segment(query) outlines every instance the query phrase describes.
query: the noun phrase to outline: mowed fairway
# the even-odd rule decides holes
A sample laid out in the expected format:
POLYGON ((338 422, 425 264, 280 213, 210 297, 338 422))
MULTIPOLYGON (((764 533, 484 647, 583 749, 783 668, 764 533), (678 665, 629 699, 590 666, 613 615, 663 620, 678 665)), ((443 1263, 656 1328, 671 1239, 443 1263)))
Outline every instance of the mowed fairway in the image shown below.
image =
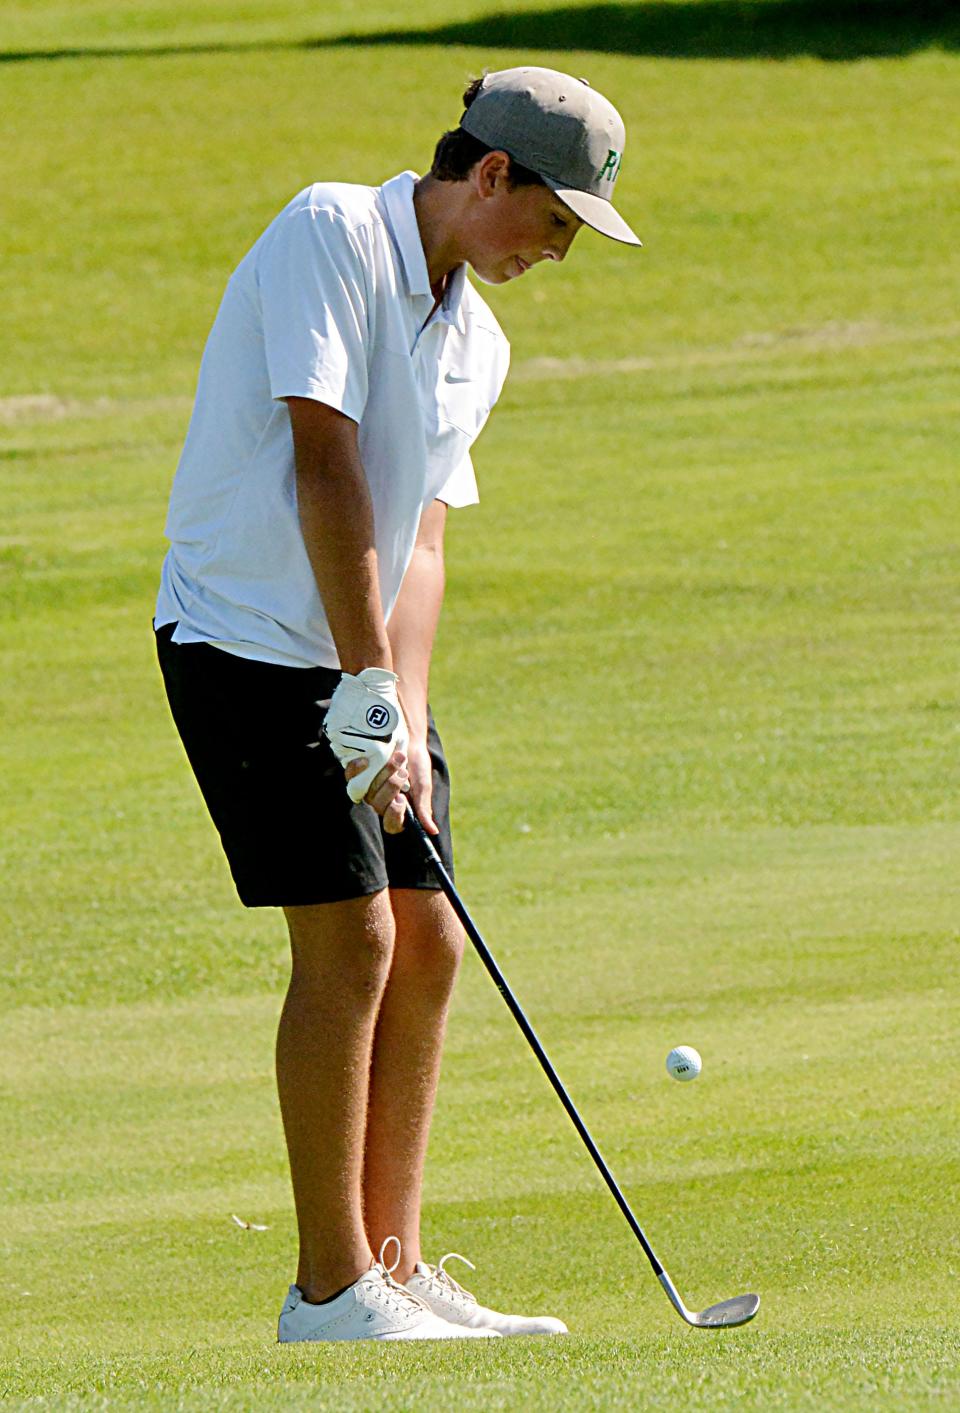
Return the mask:
POLYGON ((5 7, 0 64, 5 156, 0 414, 2 639, 0 1041, 0 1395, 11 1407, 195 1409, 940 1409, 960 1406, 960 1042, 960 491, 957 478, 960 55, 949 34, 855 24, 843 54, 803 42, 804 7, 759 0, 763 40, 752 53, 746 7, 684 4, 596 6, 594 47, 585 45, 585 9, 511 5, 521 47, 495 47, 505 22, 467 24, 458 46, 429 31, 452 18, 438 0, 402 5, 41 3, 5 7), (448 594, 431 693, 454 771, 459 880, 464 895, 688 1305, 757 1289, 764 1301, 754 1325, 719 1334, 687 1330, 676 1318, 489 980, 469 956, 454 1011, 428 1170, 427 1256, 462 1250, 479 1269, 466 1283, 491 1304, 563 1316, 569 1339, 453 1348, 276 1347, 275 1318, 295 1265, 295 1231, 271 1063, 287 953, 280 916, 240 908, 165 709, 149 632, 167 492, 187 420, 201 347, 229 271, 276 210, 312 179, 380 180, 409 165, 422 171, 469 75, 530 60, 582 73, 620 105, 629 136, 619 202, 646 242, 638 253, 581 233, 568 260, 489 294, 515 348, 512 380, 476 451, 482 506, 450 516, 448 594), (695 1085, 672 1084, 662 1061, 679 1042, 699 1047, 705 1071, 695 1085), (683 24, 682 58, 660 53, 671 13, 683 24), (411 22, 416 42, 359 42, 411 22))

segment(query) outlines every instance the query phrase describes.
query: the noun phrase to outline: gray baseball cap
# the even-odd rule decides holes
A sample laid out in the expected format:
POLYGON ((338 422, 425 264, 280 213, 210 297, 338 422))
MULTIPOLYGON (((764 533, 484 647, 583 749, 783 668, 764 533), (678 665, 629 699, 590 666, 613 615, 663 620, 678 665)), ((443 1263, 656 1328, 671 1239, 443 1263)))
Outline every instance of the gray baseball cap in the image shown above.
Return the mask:
POLYGON ((641 242, 612 204, 613 189, 620 170, 625 141, 624 123, 614 106, 585 81, 547 68, 521 67, 485 74, 480 90, 461 118, 460 127, 492 149, 505 151, 519 163, 535 172, 588 226, 613 239, 639 247, 641 242))

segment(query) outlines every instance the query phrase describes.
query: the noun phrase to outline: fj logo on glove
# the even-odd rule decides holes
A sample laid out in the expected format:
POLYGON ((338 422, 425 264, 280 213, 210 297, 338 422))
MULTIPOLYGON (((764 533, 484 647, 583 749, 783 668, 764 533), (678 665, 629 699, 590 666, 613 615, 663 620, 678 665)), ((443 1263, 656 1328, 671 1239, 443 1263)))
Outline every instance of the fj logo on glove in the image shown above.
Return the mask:
POLYGON ((390 724, 390 713, 387 707, 376 705, 369 708, 366 714, 366 720, 368 725, 375 730, 383 730, 390 724))

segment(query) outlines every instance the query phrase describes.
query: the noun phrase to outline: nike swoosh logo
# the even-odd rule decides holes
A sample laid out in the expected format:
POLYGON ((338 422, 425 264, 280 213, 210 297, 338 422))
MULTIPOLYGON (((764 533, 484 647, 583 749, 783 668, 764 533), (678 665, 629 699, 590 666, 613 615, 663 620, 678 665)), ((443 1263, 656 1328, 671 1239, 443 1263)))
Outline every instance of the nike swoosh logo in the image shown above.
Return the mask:
POLYGON ((472 378, 468 375, 459 374, 447 371, 445 375, 445 381, 448 383, 464 383, 471 382, 472 378))

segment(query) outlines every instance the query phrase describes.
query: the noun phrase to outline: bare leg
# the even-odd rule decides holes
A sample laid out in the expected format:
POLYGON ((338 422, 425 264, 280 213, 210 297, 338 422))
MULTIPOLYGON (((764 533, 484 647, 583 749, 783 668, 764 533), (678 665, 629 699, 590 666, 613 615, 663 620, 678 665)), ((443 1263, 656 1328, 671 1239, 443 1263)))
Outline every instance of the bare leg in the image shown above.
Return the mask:
POLYGON ((370 1264, 371 1252, 363 1224, 361 1186, 371 1055, 375 1023, 389 968, 395 927, 386 891, 368 897, 337 903, 284 909, 292 947, 292 977, 279 1024, 276 1053, 278 1090, 288 1150, 300 1239, 297 1283, 307 1299, 319 1302, 354 1282, 370 1264))
POLYGON ((395 1279, 406 1281, 420 1257, 420 1208, 423 1171, 438 1079, 447 1012, 464 945, 463 932, 443 894, 430 890, 391 890, 390 898, 396 925, 396 939, 391 967, 378 1018, 373 1051, 363 1180, 366 1233, 374 1250, 387 1235, 398 1236, 403 1255, 395 1279))

